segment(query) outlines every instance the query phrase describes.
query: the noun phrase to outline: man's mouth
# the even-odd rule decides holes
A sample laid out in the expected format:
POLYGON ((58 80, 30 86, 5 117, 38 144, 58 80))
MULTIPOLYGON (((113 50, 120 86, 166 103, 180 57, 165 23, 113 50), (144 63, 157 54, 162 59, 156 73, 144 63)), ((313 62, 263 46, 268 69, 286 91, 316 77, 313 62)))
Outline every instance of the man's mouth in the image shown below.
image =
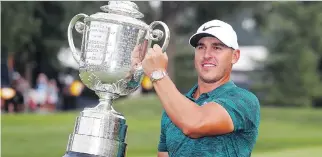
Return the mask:
POLYGON ((216 65, 217 64, 209 63, 202 63, 202 67, 215 67, 216 65))

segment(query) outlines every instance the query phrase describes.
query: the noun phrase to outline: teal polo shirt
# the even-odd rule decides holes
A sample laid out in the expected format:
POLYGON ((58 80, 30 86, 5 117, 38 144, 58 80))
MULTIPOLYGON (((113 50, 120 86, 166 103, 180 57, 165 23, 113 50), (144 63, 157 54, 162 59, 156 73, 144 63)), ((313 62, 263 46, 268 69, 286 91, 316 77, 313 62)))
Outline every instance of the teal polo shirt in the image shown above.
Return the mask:
POLYGON ((160 140, 158 146, 158 151, 163 152, 168 152, 170 157, 249 157, 256 142, 260 119, 260 104, 258 98, 251 92, 237 86, 231 81, 230 81, 207 93, 203 93, 198 99, 194 99, 193 95, 198 86, 196 84, 185 96, 198 105, 203 105, 209 102, 215 102, 223 106, 229 114, 234 124, 234 131, 230 133, 222 135, 202 137, 203 138, 193 139, 185 136, 181 130, 172 123, 165 111, 163 111, 161 121, 161 129, 160 140))

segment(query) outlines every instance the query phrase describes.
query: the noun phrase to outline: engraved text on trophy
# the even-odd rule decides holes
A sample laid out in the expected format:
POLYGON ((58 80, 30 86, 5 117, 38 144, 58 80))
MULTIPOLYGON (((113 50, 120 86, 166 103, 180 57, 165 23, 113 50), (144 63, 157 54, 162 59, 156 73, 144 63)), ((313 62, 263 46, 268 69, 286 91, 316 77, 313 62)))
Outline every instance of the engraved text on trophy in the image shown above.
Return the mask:
MULTIPOLYGON (((88 65, 99 65, 111 60, 108 59, 114 51, 114 47, 116 40, 116 32, 117 27, 115 25, 113 28, 113 24, 106 23, 102 23, 97 21, 92 21, 89 29, 87 33, 87 42, 85 46, 85 63, 88 65)), ((109 65, 109 62, 104 64, 109 65)))

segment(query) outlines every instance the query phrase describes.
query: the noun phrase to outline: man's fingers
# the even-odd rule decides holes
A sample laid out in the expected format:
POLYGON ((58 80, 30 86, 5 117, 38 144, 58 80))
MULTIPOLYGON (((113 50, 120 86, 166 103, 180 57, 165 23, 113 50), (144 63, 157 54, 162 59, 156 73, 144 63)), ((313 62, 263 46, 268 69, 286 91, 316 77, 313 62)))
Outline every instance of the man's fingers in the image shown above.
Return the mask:
POLYGON ((149 40, 144 40, 142 44, 143 47, 147 47, 148 41, 149 40))
POLYGON ((166 52, 164 52, 163 55, 166 60, 168 60, 168 57, 166 52))
POLYGON ((161 48, 158 44, 154 44, 153 47, 154 50, 161 49, 161 48))
POLYGON ((131 56, 134 57, 138 57, 139 55, 139 53, 140 45, 136 45, 131 53, 131 56))
POLYGON ((162 49, 161 48, 158 44, 154 44, 153 47, 154 51, 158 53, 162 53, 162 49))
POLYGON ((145 57, 148 57, 153 55, 154 53, 154 52, 153 48, 149 48, 147 53, 145 57))

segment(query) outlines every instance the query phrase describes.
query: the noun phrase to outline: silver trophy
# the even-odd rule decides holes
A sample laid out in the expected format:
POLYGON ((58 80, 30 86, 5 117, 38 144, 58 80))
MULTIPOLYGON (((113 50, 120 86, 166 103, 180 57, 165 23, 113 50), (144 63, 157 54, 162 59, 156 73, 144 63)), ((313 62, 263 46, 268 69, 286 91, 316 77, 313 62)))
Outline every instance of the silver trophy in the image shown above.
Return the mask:
POLYGON ((105 12, 98 12, 90 16, 81 13, 74 16, 71 20, 68 27, 68 41, 73 55, 79 66, 79 75, 82 81, 89 89, 94 90, 99 98, 99 104, 93 108, 85 108, 76 119, 74 130, 69 136, 65 157, 121 157, 125 156, 127 147, 126 140, 127 129, 126 120, 122 114, 114 110, 112 106, 112 101, 118 97, 127 95, 137 90, 140 85, 142 77, 144 73, 141 64, 148 49, 153 41, 160 41, 164 39, 162 47, 163 53, 168 45, 170 37, 170 33, 166 24, 160 21, 154 21, 149 25, 138 19, 144 16, 138 9, 138 7, 135 3, 127 1, 111 1, 106 5, 100 8, 105 12), (77 51, 73 41, 73 28, 82 35, 81 51, 77 51), (154 28, 158 25, 163 26, 165 32, 154 28), (80 18, 84 18, 83 22, 79 22, 80 18))

